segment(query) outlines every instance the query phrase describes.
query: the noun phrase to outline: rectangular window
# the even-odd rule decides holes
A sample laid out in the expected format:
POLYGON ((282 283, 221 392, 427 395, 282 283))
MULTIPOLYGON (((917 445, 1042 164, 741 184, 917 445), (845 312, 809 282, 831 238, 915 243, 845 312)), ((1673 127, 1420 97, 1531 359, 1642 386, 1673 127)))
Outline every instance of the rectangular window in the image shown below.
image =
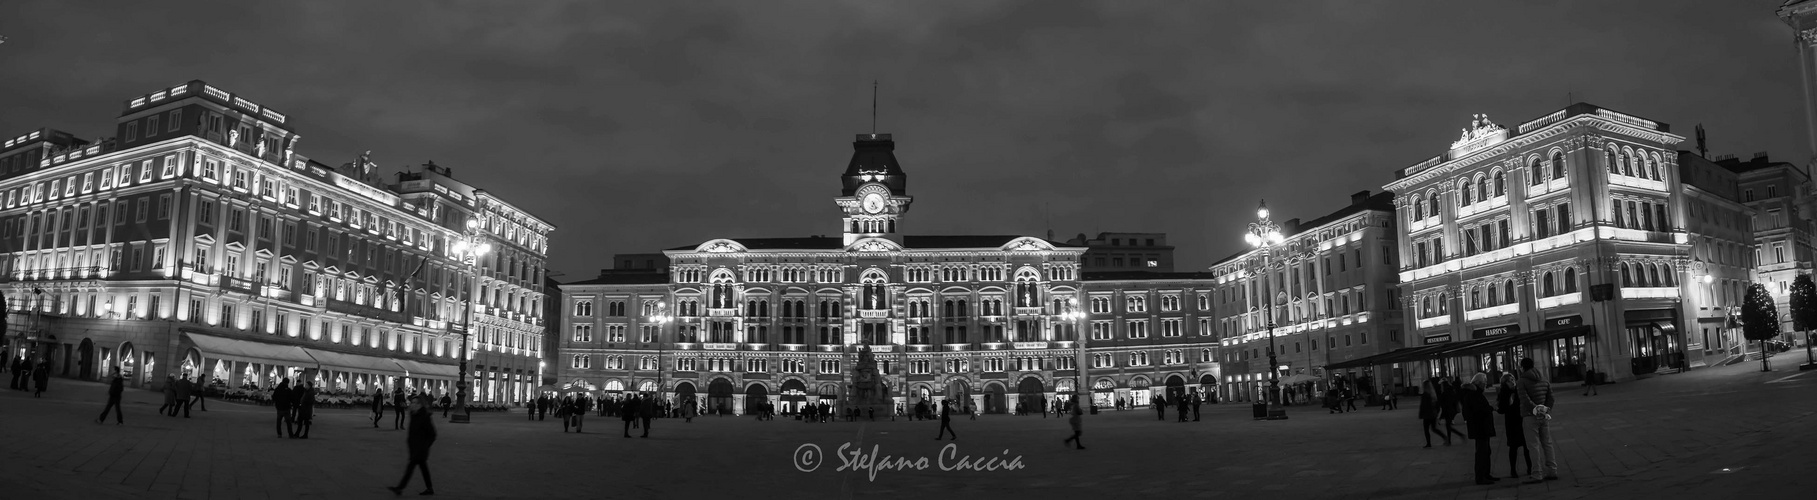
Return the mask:
POLYGON ((164 220, 169 218, 171 202, 171 194, 162 194, 159 199, 158 210, 158 220, 164 220))
POLYGON ((147 138, 149 138, 156 135, 159 130, 160 122, 160 117, 155 115, 149 117, 146 122, 147 124, 145 132, 147 138))
POLYGON ((164 157, 163 166, 160 176, 165 179, 173 178, 176 174, 176 169, 178 157, 177 155, 172 155, 164 157))
POLYGON ((149 211, 149 198, 145 197, 140 197, 137 201, 135 220, 140 223, 146 222, 149 211))

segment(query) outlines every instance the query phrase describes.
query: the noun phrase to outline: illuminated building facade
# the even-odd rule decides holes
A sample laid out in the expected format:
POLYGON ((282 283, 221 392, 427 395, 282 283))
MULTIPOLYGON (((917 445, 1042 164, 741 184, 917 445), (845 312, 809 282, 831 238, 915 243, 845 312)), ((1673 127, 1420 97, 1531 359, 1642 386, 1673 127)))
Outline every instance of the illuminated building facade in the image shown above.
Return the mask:
POLYGON ((1812 230, 1817 230, 1817 222, 1810 218, 1817 207, 1817 193, 1813 193, 1812 180, 1805 169, 1790 163, 1773 161, 1764 153, 1759 153, 1746 162, 1732 157, 1719 157, 1714 163, 1737 174, 1740 193, 1738 199, 1752 209, 1752 219, 1756 281, 1765 286, 1774 299, 1782 320, 1782 332, 1794 331, 1789 312, 1790 286, 1797 275, 1811 273, 1817 257, 1817 248, 1813 248, 1812 230))
POLYGON ((1327 383, 1337 374, 1373 393, 1409 382, 1400 366, 1386 365, 1327 370, 1326 366, 1392 351, 1405 345, 1396 263, 1397 235, 1394 194, 1355 193, 1349 206, 1304 224, 1295 219, 1282 225, 1283 241, 1273 246, 1266 258, 1259 249, 1228 257, 1212 266, 1217 285, 1214 293, 1215 327, 1221 338, 1221 397, 1234 400, 1262 401, 1270 385, 1268 358, 1271 322, 1283 388, 1308 378, 1327 383))
POLYGON ((1082 377, 1098 388, 1107 407, 1117 396, 1134 397, 1172 385, 1181 393, 1211 370, 1211 351, 1195 352, 1192 346, 1210 346, 1208 332, 1196 329, 1191 314, 1200 281, 1157 275, 1146 281, 1114 276, 1098 281, 1082 275, 1080 258, 1086 250, 1028 236, 904 236, 900 224, 912 201, 890 135, 863 134, 856 139, 853 157, 842 177, 840 237, 718 239, 665 251, 667 270, 617 270, 588 281, 566 284, 558 381, 614 393, 624 391, 658 392, 672 400, 697 400, 712 410, 742 412, 753 403, 770 402, 782 412, 843 397, 859 350, 869 346, 897 403, 956 401, 993 414, 1073 397, 1082 377), (1084 377, 1076 370, 1081 359, 1097 363, 1084 377))
POLYGON ((550 225, 456 179, 442 166, 401 174, 398 184, 383 184, 365 154, 337 169, 294 152, 300 138, 283 114, 197 80, 132 99, 117 121, 117 138, 91 145, 43 130, 5 141, 0 160, 0 288, 7 296, 9 354, 49 358, 60 376, 98 380, 110 366, 121 366, 132 386, 159 388, 167 375, 202 374, 230 387, 271 387, 282 377, 312 379, 327 391, 363 391, 398 385, 451 393, 461 339, 451 326, 461 322, 472 290, 481 292, 473 323, 477 401, 501 401, 530 390, 540 352, 542 280, 550 225), (467 230, 469 218, 495 250, 475 263, 456 262, 448 244, 467 230))
POLYGON ((1174 272, 1174 247, 1168 244, 1165 233, 1129 233, 1101 232, 1091 239, 1082 234, 1064 243, 1073 246, 1082 246, 1087 248, 1083 262, 1085 273, 1132 271, 1147 272, 1174 272))
POLYGON ((1690 303, 1695 305, 1687 309, 1695 323, 1687 328, 1686 344, 1690 367, 1714 365, 1731 356, 1738 356, 1747 351, 1749 345, 1742 336, 1739 327, 1740 307, 1748 285, 1756 280, 1755 263, 1755 208, 1742 201, 1742 185, 1736 172, 1689 151, 1678 151, 1678 172, 1683 186, 1690 251, 1686 273, 1690 303))
POLYGON ((1661 123, 1580 102, 1508 130, 1480 115, 1446 153, 1399 171, 1397 180, 1386 187, 1397 194, 1404 297, 1413 330, 1409 345, 1425 345, 1445 354, 1438 362, 1421 362, 1427 376, 1449 368, 1508 369, 1518 357, 1531 356, 1559 382, 1580 380, 1588 369, 1602 372, 1611 380, 1627 379, 1665 369, 1687 367, 1685 339, 1693 304, 1685 301, 1691 245, 1675 146, 1683 140, 1661 123), (1507 346, 1485 340, 1498 335, 1525 335, 1494 340, 1520 343, 1507 346))

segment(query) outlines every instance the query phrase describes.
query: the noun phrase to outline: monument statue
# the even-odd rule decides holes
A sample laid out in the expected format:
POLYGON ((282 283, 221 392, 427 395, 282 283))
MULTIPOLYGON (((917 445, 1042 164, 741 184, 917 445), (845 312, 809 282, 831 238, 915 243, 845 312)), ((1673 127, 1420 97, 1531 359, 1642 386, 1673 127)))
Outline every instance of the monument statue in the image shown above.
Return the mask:
POLYGON ((853 382, 850 392, 849 407, 864 412, 875 410, 888 416, 893 409, 894 405, 881 376, 877 369, 876 362, 870 349, 867 345, 860 348, 858 361, 853 369, 853 382))

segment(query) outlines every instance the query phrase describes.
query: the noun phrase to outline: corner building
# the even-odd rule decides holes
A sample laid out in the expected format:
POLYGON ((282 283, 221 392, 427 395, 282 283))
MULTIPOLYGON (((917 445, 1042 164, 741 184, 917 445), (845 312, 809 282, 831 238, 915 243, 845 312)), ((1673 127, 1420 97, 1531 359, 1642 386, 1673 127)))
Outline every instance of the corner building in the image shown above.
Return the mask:
POLYGON ((1363 362, 1410 364, 1425 378, 1443 371, 1511 370, 1518 358, 1530 356, 1559 383, 1580 380, 1592 369, 1614 381, 1687 366, 1685 332, 1697 316, 1686 298, 1691 236, 1685 228, 1686 193, 1677 169, 1679 137, 1670 133, 1668 125, 1581 102, 1507 129, 1480 116, 1444 154, 1401 170, 1387 189, 1396 193, 1402 259, 1401 282, 1418 349, 1363 362))
POLYGON ((462 338, 454 332, 476 291, 473 337, 475 401, 508 401, 531 391, 540 355, 543 264, 553 226, 453 177, 449 169, 433 165, 401 174, 397 184, 382 183, 367 155, 335 168, 295 153, 300 137, 285 114, 197 80, 131 99, 117 122, 117 137, 93 145, 47 129, 7 140, 0 152, 0 287, 7 296, 8 354, 48 358, 58 376, 94 380, 118 365, 134 387, 161 388, 165 377, 202 374, 225 388, 271 388, 282 378, 313 380, 328 393, 407 386, 439 393, 452 392, 462 338), (478 238, 497 249, 477 261, 458 262, 449 246, 467 231, 469 220, 478 220, 478 238))
POLYGON ((859 134, 836 201, 841 210, 841 237, 715 239, 666 251, 667 273, 603 273, 599 279, 566 284, 559 381, 613 394, 628 391, 656 392, 669 401, 701 401, 711 411, 744 412, 755 403, 770 402, 786 413, 820 401, 836 403, 848 393, 850 372, 861 349, 872 350, 896 404, 951 401, 988 413, 1036 409, 1072 398, 1088 383, 1105 403, 1169 389, 1179 395, 1197 385, 1213 364, 1209 331, 1194 328, 1195 285, 1208 287, 1209 281, 1152 281, 1140 286, 1111 278, 1098 290, 1079 272, 1085 250, 1030 236, 903 236, 902 221, 912 202, 889 134, 859 134), (1093 369, 1083 375, 1078 369, 1083 359, 1094 359, 1093 369), (1088 317, 1094 331, 1088 340, 1079 334, 1088 317))

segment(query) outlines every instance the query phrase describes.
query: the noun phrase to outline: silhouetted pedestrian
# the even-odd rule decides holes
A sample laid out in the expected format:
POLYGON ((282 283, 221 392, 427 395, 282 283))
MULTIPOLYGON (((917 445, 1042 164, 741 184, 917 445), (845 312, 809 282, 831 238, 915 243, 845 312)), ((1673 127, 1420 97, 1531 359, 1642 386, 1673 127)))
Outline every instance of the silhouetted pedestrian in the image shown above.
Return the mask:
POLYGON ((296 390, 295 417, 295 425, 296 429, 293 433, 293 438, 308 439, 312 423, 316 392, 312 383, 306 383, 303 387, 296 390))
POLYGON ((949 432, 953 435, 953 440, 956 441, 957 436, 955 431, 950 427, 950 418, 952 411, 952 407, 950 403, 943 402, 941 405, 940 423, 941 421, 940 432, 936 439, 941 441, 949 432))
POLYGON ((443 410, 443 417, 446 418, 450 409, 452 405, 452 399, 445 393, 440 399, 440 404, 443 410))
POLYGON ((171 412, 174 417, 180 410, 184 418, 190 418, 189 409, 189 404, 192 398, 193 386, 187 375, 175 380, 175 398, 171 412))
POLYGON ((1531 358, 1523 358, 1520 363, 1521 373, 1518 379, 1518 396, 1523 417, 1522 426, 1528 449, 1539 456, 1539 465, 1524 484, 1558 479, 1557 455, 1549 423, 1552 418, 1550 414, 1554 401, 1550 384, 1536 368, 1531 358))
POLYGON ((48 388, 48 383, 52 369, 48 360, 40 360, 35 369, 32 375, 35 382, 36 389, 33 395, 35 398, 40 397, 48 388))
POLYGON ((1078 450, 1084 450, 1082 443, 1082 416, 1083 412, 1077 404, 1073 404, 1070 413, 1069 424, 1073 432, 1072 436, 1063 440, 1063 444, 1074 444, 1078 450))
POLYGON ((623 401, 618 411, 624 424, 624 430, 623 437, 628 438, 632 437, 628 432, 636 423, 638 408, 638 397, 634 396, 623 401))
POLYGON ((406 396, 402 388, 398 387, 392 392, 392 400, 394 408, 394 430, 400 430, 405 429, 405 423, 403 418, 408 408, 409 401, 406 396))
POLYGON ((1437 424, 1439 413, 1439 406, 1437 400, 1437 379, 1428 379, 1421 383, 1421 396, 1418 415, 1422 422, 1422 428, 1426 441, 1425 449, 1432 446, 1432 434, 1438 434, 1446 445, 1450 445, 1450 436, 1438 428, 1437 424))
POLYGON ((96 425, 102 423, 110 409, 115 414, 117 425, 123 424, 123 416, 121 408, 121 402, 124 380, 121 374, 120 368, 116 366, 112 368, 112 374, 109 381, 108 398, 107 403, 103 410, 95 420, 96 425))
MULTIPOLYGON (((279 437, 286 437, 292 422, 291 406, 294 397, 290 388, 288 378, 283 378, 271 395, 271 399, 277 411, 276 429, 279 437)), ((294 433, 289 436, 294 438, 294 433)))
POLYGON ((1525 462, 1527 473, 1531 474, 1533 470, 1532 451, 1527 447, 1522 422, 1524 416, 1520 413, 1517 378, 1514 373, 1503 373, 1498 390, 1498 411, 1504 415, 1504 432, 1508 449, 1510 469, 1510 478, 1519 478, 1517 466, 1525 462), (1521 452, 1525 452, 1525 460, 1520 462, 1521 452))
POLYGON ((1472 377, 1471 382, 1458 388, 1458 393, 1469 437, 1475 444, 1473 467, 1476 485, 1492 484, 1498 480, 1491 474, 1491 440, 1495 435, 1494 411, 1485 398, 1484 392, 1488 385, 1486 373, 1478 372, 1472 377))
POLYGON ((372 427, 377 429, 384 416, 384 404, 385 398, 382 388, 376 388, 372 394, 370 403, 372 427))
POLYGON ((415 470, 421 468, 425 489, 420 495, 434 495, 430 471, 427 462, 430 450, 436 438, 436 432, 432 423, 432 413, 428 407, 432 404, 427 394, 416 397, 408 409, 411 417, 409 423, 406 443, 409 455, 405 473, 397 486, 387 487, 397 495, 401 495, 403 488, 408 485, 415 470))
POLYGON ((203 375, 197 375, 192 386, 192 397, 186 404, 193 406, 200 406, 201 411, 206 411, 205 398, 206 387, 204 380, 203 375))

